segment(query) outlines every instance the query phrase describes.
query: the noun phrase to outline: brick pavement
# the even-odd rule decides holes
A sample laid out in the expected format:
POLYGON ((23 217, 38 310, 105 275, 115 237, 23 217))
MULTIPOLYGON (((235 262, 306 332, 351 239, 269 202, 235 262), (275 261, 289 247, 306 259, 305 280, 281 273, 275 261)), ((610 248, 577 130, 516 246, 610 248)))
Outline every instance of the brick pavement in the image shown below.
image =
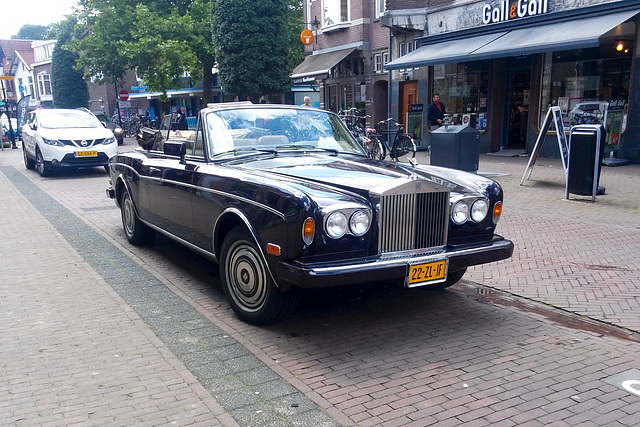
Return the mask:
MULTIPOLYGON (((515 259, 472 270, 462 285, 441 293, 407 291, 390 285, 312 292, 292 319, 266 328, 256 328, 238 321, 227 306, 211 268, 186 251, 161 238, 148 248, 132 248, 123 241, 118 212, 104 196, 104 171, 88 171, 76 176, 60 176, 44 180, 20 167, 20 160, 12 152, 10 163, 49 193, 132 259, 142 265, 173 292, 232 337, 271 370, 343 425, 637 425, 640 398, 604 382, 605 378, 640 366, 640 345, 592 330, 569 328, 557 323, 546 313, 524 313, 516 307, 484 301, 482 293, 503 290, 580 314, 580 306, 568 306, 575 299, 597 316, 615 299, 588 294, 585 289, 600 284, 596 272, 611 272, 608 265, 637 270, 637 259, 625 257, 626 248, 634 248, 638 203, 627 183, 637 180, 637 167, 604 168, 602 182, 609 192, 594 204, 576 200, 565 201, 562 173, 555 161, 542 158, 525 187, 518 186, 527 159, 481 157, 481 171, 510 174, 496 178, 508 192, 500 232, 516 242, 515 259), (613 217, 612 210, 618 219, 613 237, 606 237, 611 228, 598 225, 601 217, 613 217), (594 234, 580 235, 586 227, 596 227, 594 234), (564 276, 583 277, 573 282, 564 276), (625 189, 621 191, 613 182, 620 182, 625 189), (558 282, 567 287, 558 293, 558 282), (569 270, 561 258, 568 257, 569 270)), ((615 300, 634 300, 638 277, 630 272, 624 289, 617 288, 615 300)), ((637 303, 609 323, 631 329, 638 314, 637 303)), ((250 418, 243 418, 240 425, 250 425, 250 418)), ((0 157, 0 167, 8 162, 0 157)))
POLYGON ((22 195, 11 189, 11 182, 0 172, 2 201, 0 213, 0 328, 0 425, 195 425, 210 426, 235 424, 205 389, 105 281, 33 207, 22 195))

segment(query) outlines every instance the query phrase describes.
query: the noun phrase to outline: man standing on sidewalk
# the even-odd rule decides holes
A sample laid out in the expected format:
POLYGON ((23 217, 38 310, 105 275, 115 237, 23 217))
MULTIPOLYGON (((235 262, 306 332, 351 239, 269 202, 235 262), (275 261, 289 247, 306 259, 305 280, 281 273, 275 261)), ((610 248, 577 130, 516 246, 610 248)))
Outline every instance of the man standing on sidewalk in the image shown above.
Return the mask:
POLYGON ((443 123, 444 116, 446 112, 445 106, 440 102, 440 98, 439 94, 435 93, 433 97, 433 101, 428 107, 427 114, 427 118, 432 129, 434 129, 442 125, 443 123))

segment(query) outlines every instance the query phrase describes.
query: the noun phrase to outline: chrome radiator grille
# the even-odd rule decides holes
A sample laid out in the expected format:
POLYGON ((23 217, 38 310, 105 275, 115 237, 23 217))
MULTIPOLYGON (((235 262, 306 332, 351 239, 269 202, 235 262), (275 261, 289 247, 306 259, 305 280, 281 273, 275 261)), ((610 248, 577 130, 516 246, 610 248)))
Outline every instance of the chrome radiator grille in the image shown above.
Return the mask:
POLYGON ((436 247, 446 245, 449 210, 449 192, 430 192, 426 193, 386 195, 381 196, 379 214, 379 249, 380 253, 436 247))

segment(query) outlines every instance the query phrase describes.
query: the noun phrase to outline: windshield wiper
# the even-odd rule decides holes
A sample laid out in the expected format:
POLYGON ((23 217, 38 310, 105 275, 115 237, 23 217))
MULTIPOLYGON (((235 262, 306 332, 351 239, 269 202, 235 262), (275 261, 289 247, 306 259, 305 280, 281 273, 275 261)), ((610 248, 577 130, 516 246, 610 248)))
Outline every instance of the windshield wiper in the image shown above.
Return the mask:
POLYGON ((292 144, 290 145, 286 145, 278 146, 277 145, 276 150, 281 149, 302 149, 309 150, 307 149, 315 150, 319 150, 332 153, 334 154, 338 154, 338 150, 330 148, 325 148, 319 147, 312 145, 300 145, 292 144))
POLYGON ((213 157, 216 157, 229 154, 234 154, 242 152, 248 152, 246 151, 253 152, 268 153, 275 154, 278 152, 277 151, 273 149, 260 149, 253 147, 245 147, 241 148, 236 148, 232 150, 227 151, 215 154, 213 157))

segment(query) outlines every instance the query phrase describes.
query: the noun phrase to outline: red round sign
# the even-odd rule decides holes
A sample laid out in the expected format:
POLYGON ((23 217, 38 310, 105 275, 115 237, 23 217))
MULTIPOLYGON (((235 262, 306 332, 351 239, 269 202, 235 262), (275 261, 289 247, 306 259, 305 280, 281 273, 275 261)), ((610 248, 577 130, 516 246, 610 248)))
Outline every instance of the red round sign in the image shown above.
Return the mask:
POLYGON ((119 98, 119 100, 122 101, 127 101, 129 98, 129 94, 126 90, 122 90, 118 92, 119 98))

